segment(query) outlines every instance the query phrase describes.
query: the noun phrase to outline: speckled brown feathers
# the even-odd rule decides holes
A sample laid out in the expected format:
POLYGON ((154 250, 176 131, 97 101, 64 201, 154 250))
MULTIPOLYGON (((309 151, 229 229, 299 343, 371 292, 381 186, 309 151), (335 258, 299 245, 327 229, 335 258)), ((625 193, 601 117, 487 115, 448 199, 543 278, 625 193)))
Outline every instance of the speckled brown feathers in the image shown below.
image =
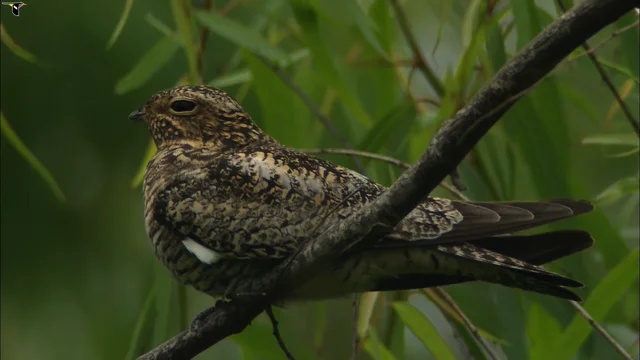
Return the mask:
MULTIPOLYGON (((159 92, 129 118, 146 123, 158 148, 146 171, 144 182, 145 218, 146 226, 157 256, 179 280, 211 295, 223 295, 238 281, 261 274, 295 251, 305 240, 325 231, 386 191, 384 187, 353 171, 284 147, 261 131, 239 105, 222 91, 206 86, 192 87, 187 86, 159 92)), ((562 233, 564 240, 557 240, 559 245, 549 246, 543 235, 556 238, 559 232, 533 236, 491 237, 536 226, 592 210, 587 202, 562 200, 539 203, 465 203, 443 199, 430 198, 415 209, 389 234, 370 248, 350 253, 293 294, 291 298, 325 298, 366 291, 420 288, 476 280, 487 281, 570 299, 579 298, 565 287, 581 286, 577 282, 543 270, 538 265, 584 249, 593 243, 588 234, 578 231, 562 233), (535 243, 550 247, 548 252, 535 243)))

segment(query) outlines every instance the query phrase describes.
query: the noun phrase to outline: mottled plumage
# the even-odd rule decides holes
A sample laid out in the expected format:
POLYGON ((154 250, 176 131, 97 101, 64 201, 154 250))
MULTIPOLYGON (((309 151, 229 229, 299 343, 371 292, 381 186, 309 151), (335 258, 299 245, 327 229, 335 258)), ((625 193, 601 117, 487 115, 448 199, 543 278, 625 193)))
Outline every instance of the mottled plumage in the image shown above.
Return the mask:
MULTIPOLYGON (((214 296, 223 295, 234 282, 263 274, 292 253, 307 239, 316 236, 379 196, 385 188, 354 171, 282 146, 259 129, 240 105, 220 90, 203 86, 187 86, 159 92, 129 118, 146 122, 158 150, 148 165, 144 180, 145 219, 146 227, 158 257, 180 281, 214 296)), ((431 197, 413 210, 393 231, 370 248, 347 254, 294 293, 291 298, 326 298, 367 291, 419 288, 478 280, 496 283, 570 299, 579 299, 574 293, 563 287, 581 287, 578 282, 543 270, 539 265, 590 247, 593 241, 586 232, 564 231, 531 236, 498 236, 590 211, 592 207, 588 202, 563 200, 545 202, 467 203, 431 197)))

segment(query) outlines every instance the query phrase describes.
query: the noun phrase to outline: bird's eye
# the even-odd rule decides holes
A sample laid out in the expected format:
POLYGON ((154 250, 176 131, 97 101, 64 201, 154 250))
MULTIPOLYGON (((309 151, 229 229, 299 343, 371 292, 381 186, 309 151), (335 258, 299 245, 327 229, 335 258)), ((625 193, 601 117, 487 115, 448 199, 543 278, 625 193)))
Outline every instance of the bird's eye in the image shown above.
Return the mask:
POLYGON ((190 112, 195 109, 196 105, 197 104, 193 102, 188 100, 176 100, 171 104, 171 108, 172 112, 177 113, 181 113, 190 112))

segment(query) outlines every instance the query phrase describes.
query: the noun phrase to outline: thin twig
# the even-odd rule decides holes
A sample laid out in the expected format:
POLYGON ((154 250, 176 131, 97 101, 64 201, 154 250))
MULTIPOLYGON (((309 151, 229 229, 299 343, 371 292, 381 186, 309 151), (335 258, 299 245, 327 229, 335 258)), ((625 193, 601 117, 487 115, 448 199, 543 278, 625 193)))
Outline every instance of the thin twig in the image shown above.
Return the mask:
POLYGON ((435 106, 438 107, 441 105, 440 101, 434 99, 423 97, 421 98, 415 98, 414 101, 420 103, 427 103, 435 106))
MULTIPOLYGON (((362 157, 384 162, 406 169, 410 168, 410 164, 398 159, 391 157, 368 152, 350 149, 330 148, 323 148, 319 149, 299 149, 299 151, 311 154, 338 154, 356 156, 362 157)), ((468 197, 454 187, 443 181, 439 185, 451 193, 459 199, 465 201, 470 201, 468 197)))
MULTIPOLYGON (((628 121, 631 125, 638 136, 640 137, 640 125, 634 117, 624 101, 618 93, 616 88, 600 63, 595 54, 586 40, 582 45, 585 50, 587 55, 593 63, 596 69, 607 86, 612 93, 626 117, 628 121)), ((562 1, 563 0, 557 0, 557 3, 564 13, 567 10, 562 1)))
POLYGON ((278 326, 278 322, 275 317, 272 310, 272 306, 270 305, 266 307, 265 311, 270 319, 272 324, 273 330, 273 334, 277 341, 280 347, 285 354, 287 359, 291 360, 295 360, 295 357, 290 353, 285 344, 279 332, 278 326))
POLYGON ((567 63, 575 62, 577 60, 589 54, 594 53, 600 48, 607 43, 616 37, 625 32, 633 29, 640 24, 640 21, 637 21, 623 28, 613 32, 610 36, 589 50, 577 55, 572 58, 567 60, 567 63))
POLYGON ((360 338, 358 332, 359 308, 359 302, 360 294, 353 294, 352 307, 353 332, 352 345, 352 349, 351 360, 356 360, 359 349, 360 342, 360 338))
POLYGON ((451 297, 446 291, 439 287, 432 288, 453 310, 462 320, 467 328, 471 334, 476 340, 483 348, 489 357, 493 360, 497 360, 499 358, 488 345, 484 339, 483 339, 478 330, 468 317, 464 313, 462 310, 451 297))
POLYGON ((239 0, 230 0, 224 8, 223 8, 219 11, 219 15, 223 16, 226 15, 234 9, 240 2, 239 0))
POLYGON ((611 335, 597 322, 591 316, 578 302, 574 301, 569 301, 571 305, 575 308, 582 317, 586 319, 591 326, 598 332, 599 332, 606 341, 610 343, 619 354, 624 358, 628 360, 634 360, 619 343, 615 341, 611 335))
MULTIPOLYGON (((336 138, 341 144, 347 148, 351 149, 355 148, 339 131, 327 117, 322 112, 309 96, 299 88, 287 74, 276 64, 260 54, 253 54, 259 59, 268 67, 303 101, 309 110, 313 113, 315 117, 319 119, 332 136, 336 138)), ((366 169, 360 160, 355 157, 352 159, 362 174, 366 176, 366 169)))
POLYGON ((399 0, 390 0, 390 2, 395 11, 398 22, 407 41, 413 53, 416 64, 430 84, 440 99, 445 95, 445 90, 444 86, 440 80, 435 74, 426 60, 423 56, 417 41, 412 32, 408 21, 398 1, 399 0))
POLYGON ((361 59, 349 61, 349 65, 356 67, 407 67, 416 65, 419 61, 416 59, 410 59, 390 60, 383 58, 372 58, 368 59, 361 59))
MULTIPOLYGON (((203 57, 207 41, 209 31, 207 27, 202 26, 200 33, 199 45, 197 51, 196 60, 197 58, 197 71, 200 78, 199 81, 202 81, 203 77, 202 72, 203 57)), ((212 0, 206 0, 204 5, 204 9, 208 11, 212 8, 212 0)))

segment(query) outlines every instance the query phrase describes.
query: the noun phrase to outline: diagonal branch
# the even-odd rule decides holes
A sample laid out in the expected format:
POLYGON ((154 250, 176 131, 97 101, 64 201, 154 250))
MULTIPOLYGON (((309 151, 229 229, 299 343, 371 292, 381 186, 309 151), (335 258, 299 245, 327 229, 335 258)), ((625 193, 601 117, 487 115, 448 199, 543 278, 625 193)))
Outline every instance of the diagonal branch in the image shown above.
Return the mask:
MULTIPOLYGON (((590 45, 585 41, 582 45, 585 51, 585 53, 593 63, 597 71, 613 95, 625 116, 638 136, 640 137, 640 125, 637 120, 635 120, 630 110, 620 95, 599 61, 590 45)), ((557 0, 558 5, 563 11, 567 11, 564 4, 561 0, 557 0)))
POLYGON ((638 0, 585 0, 556 20, 515 56, 469 102, 455 117, 443 125, 431 141, 429 148, 416 164, 409 169, 385 192, 368 206, 363 207, 354 214, 326 232, 304 244, 294 255, 260 278, 242 280, 231 294, 267 294, 253 297, 243 296, 228 302, 220 301, 203 319, 164 344, 144 355, 139 359, 186 359, 191 358, 228 336, 240 332, 270 304, 285 299, 291 290, 311 277, 332 259, 349 248, 366 245, 376 240, 396 224, 428 195, 458 164, 486 133, 517 100, 525 90, 533 86, 584 41, 634 7, 638 0))
POLYGON ((607 342, 611 344, 616 351, 626 360, 632 360, 632 358, 622 346, 591 316, 578 302, 574 301, 568 301, 578 312, 607 342))
POLYGON ((437 287, 432 290, 439 296, 450 306, 453 311, 462 321, 471 334, 475 339, 482 347, 485 351, 488 356, 493 360, 497 360, 498 357, 487 343, 485 339, 481 336, 479 331, 471 321, 453 299, 445 290, 440 287, 437 287))

